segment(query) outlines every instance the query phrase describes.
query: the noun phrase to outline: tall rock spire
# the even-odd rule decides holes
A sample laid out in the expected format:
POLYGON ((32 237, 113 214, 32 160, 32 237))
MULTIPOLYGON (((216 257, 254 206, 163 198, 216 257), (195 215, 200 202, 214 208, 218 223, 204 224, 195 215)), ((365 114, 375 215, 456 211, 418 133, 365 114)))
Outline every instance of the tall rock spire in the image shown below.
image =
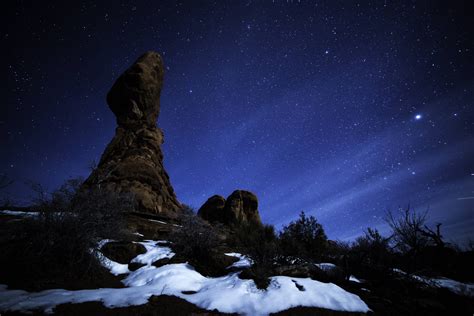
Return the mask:
POLYGON ((97 167, 85 182, 85 187, 91 188, 98 187, 117 192, 129 192, 135 195, 140 211, 172 218, 177 217, 181 206, 175 195, 168 176, 163 165, 163 155, 160 147, 163 142, 163 132, 158 128, 156 123, 160 109, 160 96, 163 80, 164 68, 161 56, 155 52, 148 52, 143 55, 128 69, 118 78, 107 95, 107 103, 116 117, 118 126, 114 137, 105 150, 97 167))

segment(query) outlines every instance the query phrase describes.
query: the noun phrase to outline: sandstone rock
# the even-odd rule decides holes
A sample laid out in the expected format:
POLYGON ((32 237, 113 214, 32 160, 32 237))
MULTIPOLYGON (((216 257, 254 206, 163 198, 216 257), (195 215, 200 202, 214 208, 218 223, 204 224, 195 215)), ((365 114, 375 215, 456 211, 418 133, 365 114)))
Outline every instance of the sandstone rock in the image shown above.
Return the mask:
POLYGON ((258 200, 256 196, 251 192, 242 190, 236 190, 227 198, 224 210, 224 212, 231 215, 231 221, 239 223, 261 224, 261 221, 258 210, 258 200))
POLYGON ((230 224, 247 223, 260 225, 261 221, 258 210, 258 199, 252 192, 241 190, 236 190, 226 199, 218 195, 214 195, 205 202, 198 211, 198 215, 209 222, 218 222, 229 225, 230 224))
POLYGON ((107 96, 107 101, 111 110, 115 114, 118 126, 114 137, 105 150, 97 167, 85 182, 84 187, 89 188, 98 187, 116 192, 132 193, 137 201, 138 211, 146 213, 157 214, 171 218, 177 218, 180 212, 181 206, 176 197, 168 176, 163 165, 163 155, 160 147, 163 142, 163 133, 156 125, 160 107, 159 99, 163 81, 164 66, 160 55, 155 52, 147 52, 117 79, 107 96))
POLYGON ((146 248, 142 244, 130 242, 124 242, 112 241, 114 242, 109 242, 103 246, 100 250, 106 257, 116 262, 124 264, 128 264, 131 260, 137 256, 146 252, 146 248))
POLYGON ((128 265, 128 269, 131 271, 135 271, 142 267, 146 265, 146 264, 141 263, 137 262, 130 262, 128 265))
POLYGON ((228 221, 224 212, 225 202, 226 202, 225 198, 219 195, 214 195, 207 200, 201 207, 198 211, 198 215, 205 220, 212 222, 219 222, 224 223, 228 221))

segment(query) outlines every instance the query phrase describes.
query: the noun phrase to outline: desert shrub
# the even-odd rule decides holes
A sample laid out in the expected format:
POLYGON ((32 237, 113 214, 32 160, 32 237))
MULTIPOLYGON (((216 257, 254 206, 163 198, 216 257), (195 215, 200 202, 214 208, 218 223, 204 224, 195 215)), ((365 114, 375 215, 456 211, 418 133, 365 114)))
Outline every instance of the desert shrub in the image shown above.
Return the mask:
POLYGON ((386 221, 392 229, 392 239, 394 247, 398 252, 398 264, 404 269, 409 272, 424 272, 433 274, 449 272, 453 267, 452 263, 457 252, 450 244, 445 242, 441 232, 441 223, 436 224, 436 229, 431 228, 426 225, 428 212, 419 213, 409 207, 400 211, 400 215, 396 216, 389 211, 386 217, 386 221))
MULTIPOLYGON (((80 190, 80 180, 70 180, 51 194, 41 192, 35 201, 40 211, 38 216, 23 220, 19 229, 14 232, 11 240, 13 247, 9 247, 10 254, 15 256, 15 264, 34 276, 40 282, 59 279, 76 279, 87 275, 92 276, 99 264, 99 260, 95 250, 98 240, 106 238, 121 238, 125 230, 124 212, 132 210, 134 206, 133 196, 115 193, 100 189, 90 190, 80 190)), ((2 262, 8 264, 11 262, 2 262)))
POLYGON ((180 227, 176 229, 170 234, 170 238, 173 243, 173 249, 180 255, 191 261, 208 261, 211 259, 213 250, 218 246, 219 242, 218 236, 214 229, 206 222, 194 214, 183 216, 180 227))
POLYGON ((364 236, 358 237, 352 245, 348 253, 344 259, 346 261, 343 267, 347 270, 348 274, 353 273, 368 278, 373 278, 384 277, 392 267, 391 265, 393 256, 389 243, 390 241, 390 237, 385 237, 380 234, 377 229, 368 228, 365 232, 364 236))
POLYGON ((255 263, 263 266, 272 267, 275 257, 278 253, 277 235, 275 233, 274 227, 270 225, 259 225, 246 223, 244 224, 240 224, 238 228, 235 229, 234 236, 234 243, 240 251, 249 256, 250 256, 255 263))
POLYGON ((380 266, 386 266, 390 257, 391 253, 389 245, 390 238, 384 237, 381 235, 377 229, 367 228, 364 236, 357 238, 352 247, 352 251, 360 254, 361 258, 360 262, 369 266, 375 267, 380 266))
POLYGON ((392 239, 396 248, 403 253, 409 253, 416 255, 422 248, 427 246, 429 241, 425 234, 423 234, 423 227, 426 222, 427 212, 419 213, 413 210, 412 211, 409 206, 406 209, 402 210, 400 216, 396 217, 393 213, 389 212, 386 217, 386 221, 392 229, 392 239))
POLYGON ((307 217, 304 212, 301 212, 299 217, 296 221, 292 221, 289 225, 285 226, 279 235, 282 253, 288 256, 293 256, 314 261, 320 261, 327 248, 327 237, 321 224, 312 216, 307 217))
POLYGON ((266 288, 269 283, 269 278, 272 274, 276 257, 279 256, 278 239, 273 226, 269 225, 260 225, 256 224, 242 223, 235 227, 234 230, 233 244, 240 251, 251 258, 253 262, 251 268, 243 272, 242 276, 254 279, 254 280, 258 288, 266 288))

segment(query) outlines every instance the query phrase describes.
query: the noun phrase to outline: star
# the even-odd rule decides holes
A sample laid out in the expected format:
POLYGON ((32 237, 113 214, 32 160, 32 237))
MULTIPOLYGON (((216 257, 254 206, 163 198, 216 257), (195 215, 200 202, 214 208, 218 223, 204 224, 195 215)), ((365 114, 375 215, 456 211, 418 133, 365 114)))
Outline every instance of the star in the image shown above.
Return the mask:
POLYGON ((421 120, 422 119, 422 115, 420 114, 416 114, 415 116, 415 120, 421 120))

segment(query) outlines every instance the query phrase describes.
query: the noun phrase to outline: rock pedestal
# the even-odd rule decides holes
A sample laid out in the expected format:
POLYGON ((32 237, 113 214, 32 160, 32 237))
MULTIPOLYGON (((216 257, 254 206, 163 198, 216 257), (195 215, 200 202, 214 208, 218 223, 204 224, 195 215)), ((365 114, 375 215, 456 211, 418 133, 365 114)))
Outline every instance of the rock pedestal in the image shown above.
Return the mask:
POLYGON ((181 205, 176 197, 168 176, 163 165, 163 155, 160 147, 163 143, 163 133, 156 124, 160 109, 160 96, 163 80, 164 68, 161 56, 155 52, 147 52, 119 77, 107 95, 107 102, 117 120, 116 134, 105 150, 97 167, 83 185, 88 188, 98 187, 116 192, 132 193, 136 198, 138 211, 172 218, 176 218, 180 214, 181 205))

